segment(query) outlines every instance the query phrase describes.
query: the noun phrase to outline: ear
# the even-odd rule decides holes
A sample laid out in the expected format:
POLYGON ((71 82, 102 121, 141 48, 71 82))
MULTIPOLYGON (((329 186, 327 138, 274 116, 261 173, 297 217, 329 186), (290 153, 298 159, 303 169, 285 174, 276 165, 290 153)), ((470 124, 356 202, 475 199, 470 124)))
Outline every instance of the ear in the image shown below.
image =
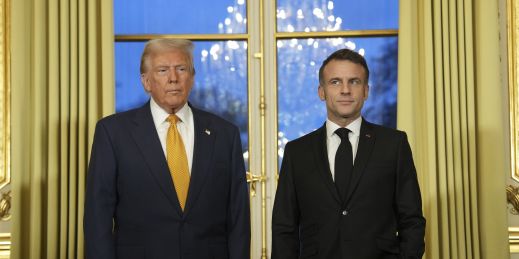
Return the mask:
POLYGON ((323 86, 319 85, 318 88, 318 94, 321 101, 325 101, 326 99, 325 91, 323 86))
POLYGON ((144 73, 140 75, 141 82, 146 92, 150 92, 151 88, 150 90, 149 80, 148 77, 146 73, 144 73))
POLYGON ((364 100, 367 100, 369 95, 369 86, 367 83, 364 89, 364 100))

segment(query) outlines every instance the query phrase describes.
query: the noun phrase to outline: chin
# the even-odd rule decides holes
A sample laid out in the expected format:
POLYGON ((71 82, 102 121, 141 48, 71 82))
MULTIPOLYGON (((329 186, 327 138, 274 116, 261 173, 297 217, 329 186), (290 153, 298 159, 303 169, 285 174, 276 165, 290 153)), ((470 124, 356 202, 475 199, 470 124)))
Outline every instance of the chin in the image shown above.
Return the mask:
POLYGON ((354 116, 355 114, 355 113, 348 111, 347 112, 343 112, 339 113, 341 117, 346 118, 350 118, 354 116))
POLYGON ((178 109, 181 108, 185 103, 186 105, 186 102, 176 101, 178 102, 169 102, 168 101, 167 106, 172 108, 174 109, 178 109))
POLYGON ((173 97, 175 98, 169 98, 164 102, 169 106, 178 106, 183 104, 184 102, 185 104, 185 100, 177 97, 173 97))

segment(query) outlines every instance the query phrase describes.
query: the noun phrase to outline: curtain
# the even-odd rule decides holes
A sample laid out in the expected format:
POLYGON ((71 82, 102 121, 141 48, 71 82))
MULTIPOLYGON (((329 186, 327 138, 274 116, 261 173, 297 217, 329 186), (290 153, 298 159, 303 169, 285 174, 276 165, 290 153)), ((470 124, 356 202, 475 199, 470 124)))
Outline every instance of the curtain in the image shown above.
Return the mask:
POLYGON ((506 134, 508 113, 500 72, 500 59, 498 13, 498 1, 476 0, 435 0, 427 1, 401 0, 400 5, 399 57, 398 127, 408 132, 414 155, 422 191, 424 212, 427 219, 426 242, 426 258, 509 258, 508 244, 505 183, 508 167, 506 134))
POLYGON ((11 110, 12 118, 12 158, 11 162, 13 199, 12 238, 11 258, 30 259, 83 258, 83 205, 85 186, 85 177, 95 124, 98 119, 114 112, 113 44, 112 1, 94 0, 11 0, 12 48, 11 52, 12 104, 11 110))

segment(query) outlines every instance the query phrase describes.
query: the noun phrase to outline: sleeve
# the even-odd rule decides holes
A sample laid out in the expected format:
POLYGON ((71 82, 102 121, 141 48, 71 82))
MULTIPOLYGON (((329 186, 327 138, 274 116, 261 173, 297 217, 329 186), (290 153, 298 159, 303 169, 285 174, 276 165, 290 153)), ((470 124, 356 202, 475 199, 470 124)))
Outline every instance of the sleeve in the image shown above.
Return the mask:
POLYGON ((228 207, 228 247, 230 259, 241 259, 250 257, 250 247, 251 235, 250 216, 249 193, 246 179, 246 175, 240 138, 237 127, 233 134, 232 153, 232 174, 229 206, 228 207))
POLYGON ((271 259, 295 259, 299 258, 300 243, 299 236, 299 208, 297 200, 293 174, 291 145, 288 143, 285 148, 284 156, 282 162, 274 203, 272 221, 272 250, 271 259))
POLYGON ((85 250, 87 259, 116 259, 114 236, 113 233, 113 218, 117 199, 116 192, 116 160, 113 147, 106 129, 100 120, 96 126, 90 161, 88 169, 85 200, 84 219, 85 250))
POLYGON ((405 133, 403 133, 401 139, 398 151, 397 182, 395 197, 398 216, 398 234, 400 242, 400 249, 404 258, 421 258, 424 252, 425 248, 424 238, 425 234, 425 227, 426 221, 422 213, 422 208, 421 195, 417 178, 417 175, 412 156, 412 153, 405 133))

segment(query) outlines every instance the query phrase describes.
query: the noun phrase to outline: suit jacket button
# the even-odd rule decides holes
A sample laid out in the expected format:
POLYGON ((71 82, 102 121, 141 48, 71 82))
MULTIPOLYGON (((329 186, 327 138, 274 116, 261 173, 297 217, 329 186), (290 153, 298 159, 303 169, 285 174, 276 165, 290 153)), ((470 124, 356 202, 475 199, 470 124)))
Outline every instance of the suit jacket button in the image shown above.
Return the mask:
POLYGON ((349 213, 348 212, 347 210, 343 210, 342 213, 343 216, 345 216, 349 213))

